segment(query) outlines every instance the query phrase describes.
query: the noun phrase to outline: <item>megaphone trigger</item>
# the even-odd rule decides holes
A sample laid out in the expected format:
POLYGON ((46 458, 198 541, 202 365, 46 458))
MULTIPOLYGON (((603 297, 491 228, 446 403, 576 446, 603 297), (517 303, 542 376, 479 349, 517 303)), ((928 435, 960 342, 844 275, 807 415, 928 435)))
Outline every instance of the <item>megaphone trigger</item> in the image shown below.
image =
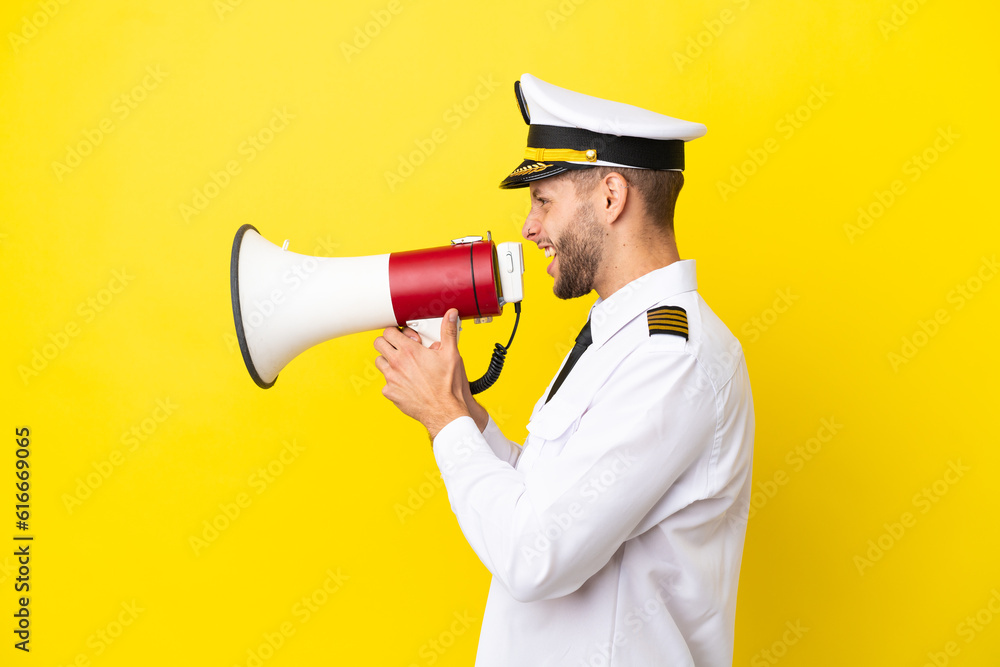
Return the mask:
MULTIPOLYGON (((440 334, 443 321, 443 317, 407 321, 405 325, 420 335, 421 345, 428 348, 435 342, 441 343, 441 336, 440 334)), ((461 331, 461 320, 458 321, 458 335, 461 331)))

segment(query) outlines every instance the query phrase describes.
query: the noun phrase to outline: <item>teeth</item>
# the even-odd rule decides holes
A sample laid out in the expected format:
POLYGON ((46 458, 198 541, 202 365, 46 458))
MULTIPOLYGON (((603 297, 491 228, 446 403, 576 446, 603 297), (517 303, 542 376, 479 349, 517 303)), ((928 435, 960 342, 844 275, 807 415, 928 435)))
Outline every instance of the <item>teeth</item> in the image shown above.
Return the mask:
POLYGON ((545 255, 547 258, 555 255, 555 251, 553 247, 550 246, 545 248, 545 255))

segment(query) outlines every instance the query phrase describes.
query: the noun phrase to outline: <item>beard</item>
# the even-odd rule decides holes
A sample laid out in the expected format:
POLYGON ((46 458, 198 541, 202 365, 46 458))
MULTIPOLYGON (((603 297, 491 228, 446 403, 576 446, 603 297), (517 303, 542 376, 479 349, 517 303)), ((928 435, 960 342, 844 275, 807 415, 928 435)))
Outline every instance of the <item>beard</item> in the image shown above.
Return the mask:
POLYGON ((593 290, 595 278, 603 258, 604 250, 602 232, 598 222, 596 213, 589 202, 582 202, 578 205, 575 222, 555 244, 559 263, 559 272, 554 284, 553 290, 556 297, 562 299, 570 299, 584 296, 593 290))

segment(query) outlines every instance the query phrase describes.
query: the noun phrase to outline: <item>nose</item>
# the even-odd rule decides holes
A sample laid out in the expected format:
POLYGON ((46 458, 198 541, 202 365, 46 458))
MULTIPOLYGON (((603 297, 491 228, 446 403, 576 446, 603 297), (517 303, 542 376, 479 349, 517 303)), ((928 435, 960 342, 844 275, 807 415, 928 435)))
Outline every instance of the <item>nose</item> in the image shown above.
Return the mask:
POLYGON ((523 238, 529 241, 533 241, 534 238, 537 237, 540 231, 540 224, 535 217, 534 210, 527 215, 521 231, 523 238))

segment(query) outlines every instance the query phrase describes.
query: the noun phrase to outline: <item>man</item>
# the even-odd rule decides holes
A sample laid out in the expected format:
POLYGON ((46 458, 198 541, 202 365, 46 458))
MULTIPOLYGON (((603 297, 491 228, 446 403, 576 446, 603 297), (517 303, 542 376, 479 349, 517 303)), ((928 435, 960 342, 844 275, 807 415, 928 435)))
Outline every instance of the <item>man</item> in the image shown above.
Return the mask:
POLYGON ((575 298, 596 290, 599 297, 573 351, 534 408, 523 448, 507 440, 471 394, 457 344, 457 311, 449 311, 442 325, 442 342, 425 350, 413 332, 388 329, 375 343, 378 369, 386 376, 385 397, 427 427, 453 510, 469 543, 493 575, 476 662, 480 667, 533 665, 712 666, 732 664, 736 597, 750 488, 754 417, 748 376, 740 344, 697 294, 694 260, 680 260, 673 235, 673 205, 682 183, 683 142, 705 134, 704 126, 558 88, 526 74, 514 88, 525 122, 530 124, 525 160, 500 186, 508 188, 529 186, 532 203, 522 234, 553 258, 548 268, 558 298, 575 298))

